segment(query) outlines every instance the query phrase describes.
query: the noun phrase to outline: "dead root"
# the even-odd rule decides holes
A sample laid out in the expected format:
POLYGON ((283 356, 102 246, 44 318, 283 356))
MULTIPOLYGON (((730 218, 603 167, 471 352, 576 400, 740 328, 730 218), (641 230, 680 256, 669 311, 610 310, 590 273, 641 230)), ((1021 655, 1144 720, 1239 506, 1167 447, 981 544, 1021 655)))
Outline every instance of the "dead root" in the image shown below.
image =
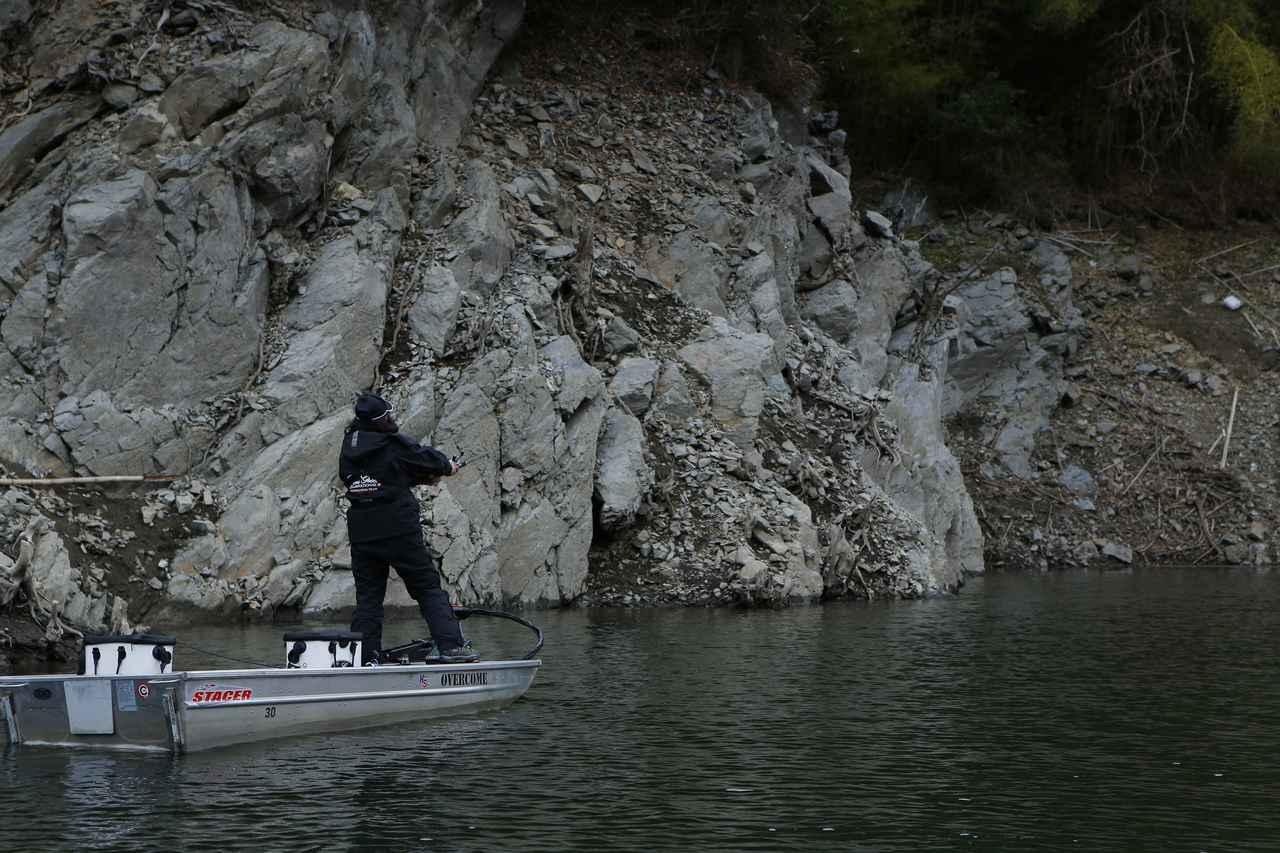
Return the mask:
POLYGON ((11 568, 0 571, 0 608, 20 607, 24 604, 33 622, 44 630, 46 640, 52 644, 59 641, 69 634, 83 639, 83 632, 63 620, 52 605, 36 589, 30 569, 34 551, 35 540, 42 522, 38 519, 31 522, 19 536, 17 558, 11 568))

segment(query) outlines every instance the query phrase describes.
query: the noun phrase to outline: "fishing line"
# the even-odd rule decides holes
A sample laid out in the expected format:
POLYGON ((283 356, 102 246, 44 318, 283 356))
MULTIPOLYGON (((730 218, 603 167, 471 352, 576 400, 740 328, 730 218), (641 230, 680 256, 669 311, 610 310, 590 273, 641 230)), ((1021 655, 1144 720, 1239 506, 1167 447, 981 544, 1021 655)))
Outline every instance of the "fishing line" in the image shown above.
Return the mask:
POLYGON ((257 661, 234 657, 210 650, 182 640, 181 646, 203 654, 229 661, 239 663, 270 669, 281 668, 277 665, 264 663, 257 661))

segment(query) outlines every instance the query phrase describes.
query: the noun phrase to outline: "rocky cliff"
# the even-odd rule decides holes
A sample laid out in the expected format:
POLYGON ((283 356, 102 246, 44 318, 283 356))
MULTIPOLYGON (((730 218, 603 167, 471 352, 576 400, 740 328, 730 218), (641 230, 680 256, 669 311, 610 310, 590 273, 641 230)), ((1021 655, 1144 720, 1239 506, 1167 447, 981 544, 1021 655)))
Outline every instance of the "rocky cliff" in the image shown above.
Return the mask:
POLYGON ((1071 344, 1070 267, 1047 243, 1035 248, 1046 296, 1040 306, 1009 297, 1010 275, 944 277, 880 213, 856 208, 836 117, 782 114, 693 57, 649 53, 619 38, 582 51, 538 42, 507 49, 521 27, 522 2, 127 2, 59 1, 34 13, 21 3, 2 20, 7 114, 0 138, 0 463, 10 475, 168 474, 178 480, 161 490, 52 499, 10 489, 0 549, 15 554, 23 532, 41 543, 30 569, 47 603, 85 626, 231 613, 328 613, 351 605, 349 557, 333 456, 355 391, 375 386, 397 403, 404 429, 470 462, 461 474, 421 493, 426 530, 461 601, 552 605, 578 601, 759 603, 945 592, 983 568, 983 538, 941 419, 981 404, 1009 472, 1026 465, 1027 444, 1057 401, 1062 355, 1071 344), (110 519, 85 503, 116 505, 110 519))

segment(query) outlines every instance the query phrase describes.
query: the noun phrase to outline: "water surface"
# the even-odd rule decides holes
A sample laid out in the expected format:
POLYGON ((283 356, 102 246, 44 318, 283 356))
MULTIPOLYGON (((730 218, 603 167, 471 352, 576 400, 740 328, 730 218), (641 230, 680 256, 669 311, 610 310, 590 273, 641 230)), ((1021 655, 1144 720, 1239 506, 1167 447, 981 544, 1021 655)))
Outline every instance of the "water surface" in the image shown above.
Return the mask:
MULTIPOLYGON (((1040 850, 1280 851, 1280 577, 1236 572, 1153 572, 990 577, 973 582, 957 597, 918 602, 833 605, 773 612, 677 611, 574 611, 537 614, 549 638, 539 679, 525 699, 503 711, 336 736, 308 737, 175 758, 19 749, 0 757, 0 849, 523 850, 851 850, 855 851, 1040 850)), ((219 666, 181 642, 268 661, 280 656, 279 629, 257 627, 178 631, 181 667, 219 666)), ((489 658, 524 649, 526 636, 516 626, 468 623, 471 635, 489 658)), ((421 632, 408 624, 388 628, 391 639, 421 632)))

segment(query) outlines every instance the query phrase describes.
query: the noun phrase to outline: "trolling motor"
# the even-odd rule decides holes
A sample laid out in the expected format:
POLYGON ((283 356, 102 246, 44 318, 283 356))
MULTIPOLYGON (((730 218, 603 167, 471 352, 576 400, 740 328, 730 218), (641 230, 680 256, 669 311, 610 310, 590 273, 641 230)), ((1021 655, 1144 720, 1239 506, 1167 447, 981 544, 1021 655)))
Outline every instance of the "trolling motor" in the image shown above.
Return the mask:
MULTIPOLYGON (((379 652, 377 658, 377 665, 423 663, 445 663, 433 641, 429 639, 418 639, 404 644, 384 649, 379 652)), ((453 607, 453 614, 460 621, 475 616, 505 619, 524 626, 532 631, 536 638, 536 644, 518 659, 528 660, 534 658, 544 645, 544 637, 541 629, 532 623, 510 613, 485 609, 464 607, 453 607)))

